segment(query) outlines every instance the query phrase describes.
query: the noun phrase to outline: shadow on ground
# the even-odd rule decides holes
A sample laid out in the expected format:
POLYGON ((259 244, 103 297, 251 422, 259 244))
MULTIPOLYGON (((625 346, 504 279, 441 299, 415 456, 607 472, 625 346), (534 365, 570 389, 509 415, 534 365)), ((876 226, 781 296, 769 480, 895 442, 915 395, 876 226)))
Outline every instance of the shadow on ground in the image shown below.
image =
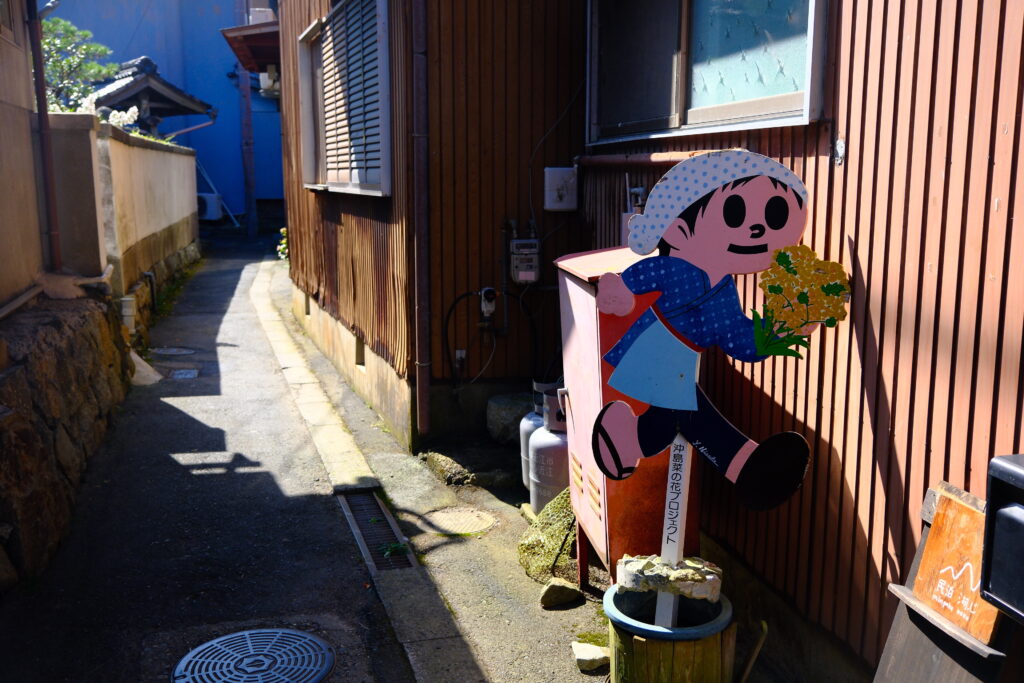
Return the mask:
POLYGON ((181 346, 197 351, 188 358, 200 371, 194 380, 169 380, 132 390, 104 446, 89 463, 71 529, 47 572, 24 582, 0 600, 0 681, 18 682, 167 680, 177 661, 193 648, 210 639, 243 629, 277 627, 310 631, 329 642, 339 654, 332 680, 410 681, 414 676, 332 492, 329 481, 247 296, 256 265, 272 242, 251 243, 221 236, 207 247, 206 262, 183 292, 173 314, 153 328, 153 346, 181 346))

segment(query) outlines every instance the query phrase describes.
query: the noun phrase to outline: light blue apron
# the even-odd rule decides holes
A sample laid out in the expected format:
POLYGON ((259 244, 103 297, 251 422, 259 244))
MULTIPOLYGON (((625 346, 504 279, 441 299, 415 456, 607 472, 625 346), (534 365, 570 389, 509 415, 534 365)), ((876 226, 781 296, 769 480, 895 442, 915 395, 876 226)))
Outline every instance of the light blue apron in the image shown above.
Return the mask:
POLYGON ((609 385, 632 398, 659 407, 682 410, 697 410, 696 386, 699 352, 693 349, 667 328, 660 318, 654 321, 631 345, 617 365, 609 380, 609 385))

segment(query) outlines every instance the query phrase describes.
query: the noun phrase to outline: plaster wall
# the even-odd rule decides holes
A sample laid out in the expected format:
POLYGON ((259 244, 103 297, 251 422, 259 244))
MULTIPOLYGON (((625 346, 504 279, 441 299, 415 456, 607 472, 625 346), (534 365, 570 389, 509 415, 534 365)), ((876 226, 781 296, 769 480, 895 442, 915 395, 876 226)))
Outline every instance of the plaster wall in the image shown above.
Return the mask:
MULTIPOLYGON (((195 149, 198 161, 205 169, 232 212, 241 214, 245 209, 242 159, 239 81, 234 75, 237 60, 219 30, 246 23, 241 3, 231 0, 171 0, 145 3, 134 0, 92 0, 88 2, 64 2, 54 14, 94 33, 94 40, 112 48, 111 61, 123 62, 146 54, 155 61, 162 76, 177 86, 213 106, 219 113, 214 125, 177 137, 175 142, 195 149)), ((255 148, 258 162, 256 195, 261 199, 278 199, 282 198, 280 125, 277 103, 252 92, 252 99, 255 148)), ((169 117, 158 129, 165 134, 207 121, 205 116, 169 117)))
POLYGON ((124 287, 132 284, 155 263, 171 255, 194 241, 198 235, 195 160, 191 150, 167 147, 128 136, 106 125, 100 136, 100 152, 104 159, 104 172, 109 168, 109 181, 106 185, 103 200, 108 208, 105 217, 108 255, 119 260, 120 281, 124 287))
MULTIPOLYGON (((37 182, 33 135, 31 122, 32 112, 24 108, 0 101, 0 184, 4 188, 0 195, 0 282, 0 305, 32 285, 35 276, 43 267, 40 214, 37 199, 37 182)), ((0 61, 0 70, 7 67, 0 61)))
POLYGON ((60 229, 62 262, 66 269, 87 276, 100 274, 107 264, 103 233, 101 185, 97 149, 97 134, 100 124, 95 116, 87 114, 50 114, 55 167, 55 192, 60 229))
POLYGON ((0 195, 0 305, 31 286, 34 278, 43 265, 41 236, 42 226, 38 198, 39 186, 33 125, 34 104, 28 43, 24 20, 24 3, 11 3, 14 32, 0 31, 0 187, 4 188, 0 195))
POLYGON ((190 149, 160 144, 129 135, 86 114, 56 114, 51 116, 56 167, 57 201, 64 261, 69 269, 85 275, 95 275, 102 271, 108 262, 114 265, 113 289, 116 294, 124 294, 147 270, 169 271, 153 267, 179 252, 197 239, 198 230, 194 152, 190 149))

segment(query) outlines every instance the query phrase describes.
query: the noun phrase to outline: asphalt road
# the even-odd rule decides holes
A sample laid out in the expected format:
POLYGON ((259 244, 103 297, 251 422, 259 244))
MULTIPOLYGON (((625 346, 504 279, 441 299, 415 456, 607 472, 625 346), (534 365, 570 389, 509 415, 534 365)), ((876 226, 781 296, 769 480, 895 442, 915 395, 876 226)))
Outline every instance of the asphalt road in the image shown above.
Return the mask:
POLYGON ((249 300, 248 289, 265 249, 254 249, 241 242, 216 244, 184 291, 172 315, 152 329, 152 346, 195 349, 194 355, 151 357, 162 370, 197 369, 198 377, 133 388, 104 447, 90 461, 71 529, 48 570, 0 599, 0 682, 74 682, 167 681, 175 665, 188 651, 210 639, 247 628, 298 628, 325 638, 338 652, 333 681, 408 681, 414 678, 330 487, 325 472, 249 300))

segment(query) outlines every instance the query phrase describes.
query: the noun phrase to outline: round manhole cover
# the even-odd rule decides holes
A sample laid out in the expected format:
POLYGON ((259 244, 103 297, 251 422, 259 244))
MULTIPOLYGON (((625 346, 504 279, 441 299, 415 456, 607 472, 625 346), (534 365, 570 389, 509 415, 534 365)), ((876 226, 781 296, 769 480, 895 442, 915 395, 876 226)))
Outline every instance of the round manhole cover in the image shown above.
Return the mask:
POLYGON ((177 665, 171 680, 186 683, 261 683, 273 681, 287 681, 291 683, 314 683, 324 680, 334 666, 334 653, 330 646, 322 640, 310 634, 286 629, 265 629, 245 631, 220 637, 191 650, 177 665))
POLYGON ((480 533, 487 530, 495 524, 495 518, 484 512, 472 508, 460 507, 453 507, 433 511, 426 514, 416 523, 425 531, 442 535, 454 535, 480 533))

